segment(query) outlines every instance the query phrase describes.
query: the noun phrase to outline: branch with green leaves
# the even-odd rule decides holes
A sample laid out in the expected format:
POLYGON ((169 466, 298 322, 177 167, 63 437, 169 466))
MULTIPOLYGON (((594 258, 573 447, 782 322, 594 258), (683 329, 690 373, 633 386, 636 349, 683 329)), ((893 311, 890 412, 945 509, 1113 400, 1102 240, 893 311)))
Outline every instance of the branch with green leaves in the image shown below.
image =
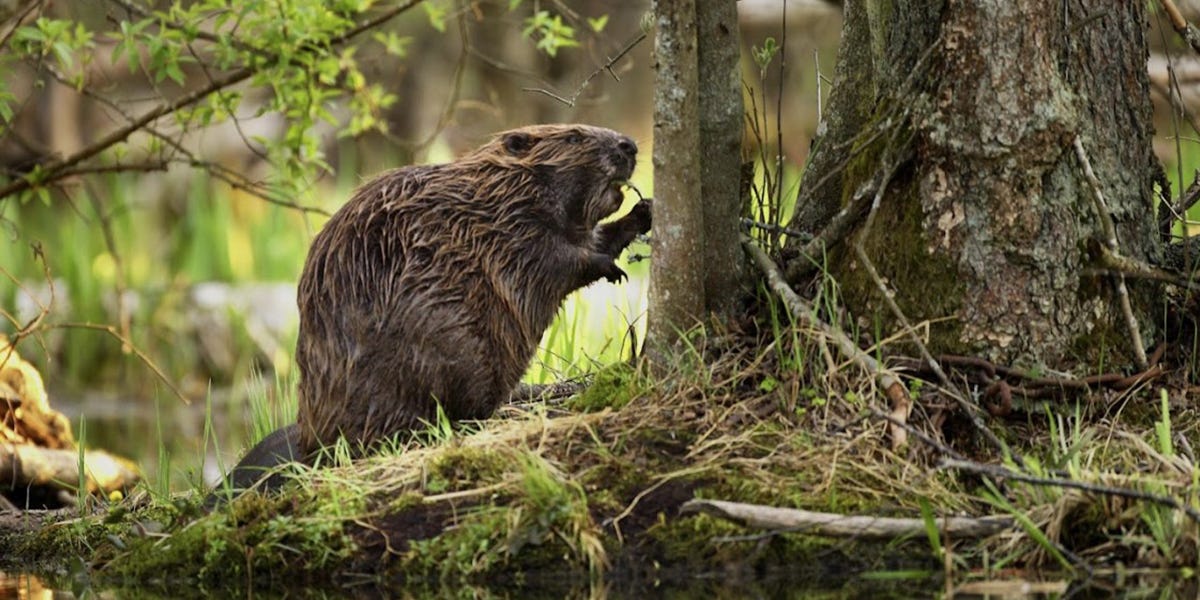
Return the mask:
MULTIPOLYGON (((347 97, 350 114, 344 136, 386 127, 379 113, 396 100, 379 85, 368 83, 355 58, 356 46, 348 43, 365 32, 376 31, 375 39, 386 51, 404 53, 404 44, 378 29, 422 0, 409 0, 378 10, 370 0, 331 2, 307 0, 283 4, 263 1, 232 3, 222 0, 184 3, 177 0, 164 10, 149 10, 126 0, 109 0, 126 18, 109 17, 117 23, 112 30, 98 35, 79 22, 42 16, 12 30, 4 62, 21 61, 59 73, 59 81, 81 91, 89 86, 89 68, 97 49, 97 36, 112 44, 110 62, 143 71, 156 89, 169 87, 168 79, 184 90, 159 103, 74 153, 34 164, 27 172, 0 187, 0 200, 37 194, 48 200, 49 188, 110 151, 119 152, 132 135, 150 128, 171 115, 182 129, 202 127, 236 117, 244 96, 237 86, 247 81, 269 92, 255 113, 277 113, 287 117, 288 127, 279 140, 254 139, 265 148, 265 155, 276 168, 276 179, 269 184, 282 196, 316 168, 328 169, 322 158, 316 125, 320 122, 341 125, 329 107, 334 97, 347 97), (199 67, 206 83, 189 88, 185 70, 199 67)), ((0 135, 11 130, 13 94, 0 88, 0 135)))

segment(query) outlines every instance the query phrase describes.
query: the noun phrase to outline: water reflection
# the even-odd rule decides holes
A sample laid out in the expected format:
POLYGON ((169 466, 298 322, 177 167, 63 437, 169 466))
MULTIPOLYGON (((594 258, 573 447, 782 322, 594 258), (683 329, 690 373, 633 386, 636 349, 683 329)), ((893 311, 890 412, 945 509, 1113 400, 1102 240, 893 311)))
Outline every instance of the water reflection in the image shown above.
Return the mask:
POLYGON ((585 581, 565 581, 515 589, 493 589, 483 586, 440 586, 433 582, 417 582, 413 588, 388 589, 361 582, 340 587, 303 586, 290 589, 205 589, 189 583, 173 589, 127 587, 98 591, 92 588, 86 575, 65 577, 48 584, 34 575, 0 572, 0 600, 36 600, 85 598, 369 598, 508 600, 610 600, 761 599, 795 600, 845 598, 948 598, 963 599, 998 598, 1196 598, 1197 587, 1195 579, 1179 579, 1179 573, 1143 573, 1132 581, 1122 577, 1059 585, 1054 581, 1008 579, 958 586, 959 594, 949 590, 938 576, 887 581, 871 577, 833 578, 826 580, 781 576, 769 576, 750 581, 741 576, 698 576, 669 584, 662 582, 612 582, 590 585, 585 581))
POLYGON ((74 594, 67 592, 57 592, 44 585, 41 580, 31 575, 23 574, 9 574, 0 572, 0 600, 26 599, 33 600, 48 600, 54 598, 75 598, 74 594))

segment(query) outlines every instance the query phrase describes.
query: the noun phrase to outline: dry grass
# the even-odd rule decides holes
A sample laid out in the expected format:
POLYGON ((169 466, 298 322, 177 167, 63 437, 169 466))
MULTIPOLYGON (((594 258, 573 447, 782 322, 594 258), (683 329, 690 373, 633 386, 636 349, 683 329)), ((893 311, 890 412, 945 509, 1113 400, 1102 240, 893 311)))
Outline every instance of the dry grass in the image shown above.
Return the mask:
POLYGON ((1160 568, 1196 567, 1197 525, 1186 514, 1157 502, 1060 486, 1063 481, 1142 492, 1196 507, 1199 475, 1191 451, 1200 422, 1178 391, 1165 420, 1150 390, 1092 395, 1045 406, 1020 420, 991 420, 987 425, 1023 459, 1023 468, 987 441, 932 384, 908 384, 916 399, 908 445, 893 451, 883 399, 871 376, 822 357, 824 341, 808 331, 756 329, 749 321, 737 332, 692 336, 675 364, 652 368, 614 365, 598 373, 592 389, 560 406, 507 407, 497 418, 456 428, 434 425, 418 440, 356 463, 334 457, 321 469, 297 467, 297 478, 277 499, 246 495, 218 513, 196 519, 185 510, 153 505, 107 525, 94 554, 101 574, 141 581, 148 577, 291 581, 364 573, 377 580, 509 583, 566 573, 595 582, 617 572, 667 577, 670 571, 759 569, 798 564, 836 564, 844 571, 904 568, 946 573, 956 582, 989 579, 1016 566, 1103 573, 1120 565, 1160 568), (679 516, 678 506, 694 496, 846 514, 908 517, 995 514, 1013 516, 1023 525, 985 540, 912 539, 895 544, 816 539, 801 532, 751 532, 709 516, 679 516), (939 468, 946 452, 1040 481, 1033 483, 939 468), (139 535, 150 511, 174 515, 163 534, 139 535))

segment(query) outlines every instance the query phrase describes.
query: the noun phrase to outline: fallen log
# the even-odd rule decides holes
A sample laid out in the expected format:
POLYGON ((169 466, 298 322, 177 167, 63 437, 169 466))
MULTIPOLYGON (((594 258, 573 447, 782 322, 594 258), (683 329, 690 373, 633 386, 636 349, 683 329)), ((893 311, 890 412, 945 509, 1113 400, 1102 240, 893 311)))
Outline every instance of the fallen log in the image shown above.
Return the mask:
MULTIPOLYGON (((43 487, 75 492, 80 483, 79 454, 77 450, 54 449, 28 445, 0 444, 0 490, 18 490, 36 487, 43 487)), ((110 492, 130 488, 140 477, 137 468, 130 462, 102 451, 87 451, 84 455, 85 484, 89 492, 110 492)))

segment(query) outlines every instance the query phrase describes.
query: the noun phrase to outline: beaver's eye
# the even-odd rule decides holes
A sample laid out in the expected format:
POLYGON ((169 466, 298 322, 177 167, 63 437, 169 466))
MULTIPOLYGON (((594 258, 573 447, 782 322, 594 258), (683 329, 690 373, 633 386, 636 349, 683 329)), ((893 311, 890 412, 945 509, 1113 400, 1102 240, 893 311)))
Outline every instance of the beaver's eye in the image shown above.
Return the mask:
POLYGON ((570 133, 566 138, 566 142, 570 144, 578 144, 582 142, 583 138, 579 133, 570 133))
POLYGON ((530 150, 537 141, 527 134, 519 132, 513 132, 506 135, 503 139, 503 146, 512 156, 522 156, 530 150))

